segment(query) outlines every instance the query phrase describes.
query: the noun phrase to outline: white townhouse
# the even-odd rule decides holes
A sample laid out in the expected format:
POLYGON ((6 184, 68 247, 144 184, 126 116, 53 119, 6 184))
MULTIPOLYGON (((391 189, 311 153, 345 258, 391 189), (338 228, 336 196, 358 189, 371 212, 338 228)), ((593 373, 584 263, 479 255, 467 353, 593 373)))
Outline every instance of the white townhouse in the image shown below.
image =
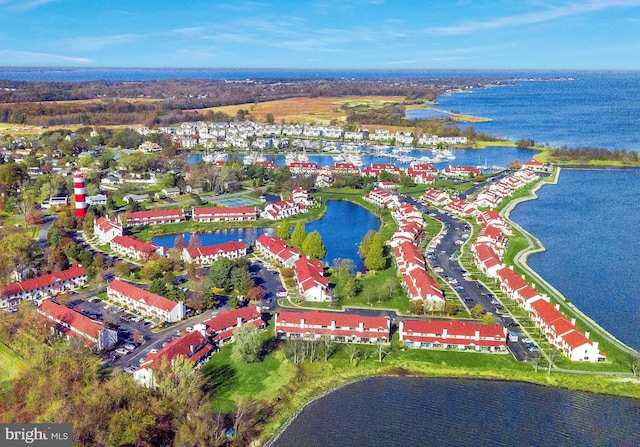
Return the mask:
POLYGON ((210 222, 233 221, 249 221, 257 219, 257 209, 254 207, 215 207, 213 208, 194 208, 192 211, 192 219, 196 222, 210 222))
POLYGON ((123 236, 123 225, 119 221, 115 220, 111 220, 107 217, 98 217, 94 222, 94 235, 98 240, 101 245, 109 243, 117 236, 123 236))
POLYGON ((247 248, 244 242, 230 241, 225 243, 201 247, 187 247, 183 249, 182 260, 187 263, 196 263, 202 265, 207 265, 211 264, 216 260, 220 258, 236 259, 240 257, 246 256, 247 248))
POLYGON ((69 269, 52 273, 29 279, 20 282, 8 284, 0 289, 0 309, 8 310, 14 308, 23 300, 40 300, 53 297, 59 294, 84 286, 87 280, 85 268, 78 264, 74 264, 69 269))
POLYGON ((288 268, 292 268, 295 266, 295 262, 300 258, 299 252, 294 248, 287 246, 284 240, 274 236, 270 236, 263 234, 256 239, 256 247, 264 256, 273 261, 288 268))
POLYGON ((82 340, 92 349, 100 350, 107 349, 117 343, 118 339, 116 331, 109 329, 101 322, 93 320, 80 313, 49 300, 44 300, 37 309, 38 313, 46 317, 48 321, 56 332, 68 339, 72 336, 82 340))
POLYGON ((131 310, 136 311, 145 317, 153 318, 170 323, 179 321, 185 318, 186 309, 183 302, 176 302, 152 293, 128 283, 116 279, 107 286, 107 297, 111 300, 131 310))

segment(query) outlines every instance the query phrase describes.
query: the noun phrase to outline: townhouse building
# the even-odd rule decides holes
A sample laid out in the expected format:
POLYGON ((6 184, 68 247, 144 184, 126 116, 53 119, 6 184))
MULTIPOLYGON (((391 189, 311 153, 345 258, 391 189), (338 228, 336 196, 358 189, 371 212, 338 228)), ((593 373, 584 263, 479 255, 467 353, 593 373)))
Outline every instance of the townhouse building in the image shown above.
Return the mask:
POLYGON ((74 337, 81 339, 90 349, 101 350, 108 349, 117 343, 118 339, 116 331, 106 327, 104 323, 91 319, 84 315, 50 300, 44 300, 37 308, 37 313, 45 317, 54 331, 67 339, 74 337))
POLYGON ((330 337, 333 341, 343 343, 359 343, 366 344, 385 343, 389 341, 390 333, 390 320, 385 317, 369 317, 346 313, 313 311, 309 312, 297 312, 281 311, 274 314, 276 337, 288 339, 297 338, 309 340, 316 340, 325 337, 330 337))
POLYGON ((184 303, 173 301, 118 279, 114 279, 107 287, 107 298, 128 309, 139 312, 143 316, 149 318, 157 319, 164 322, 171 323, 184 319, 186 311, 184 303))

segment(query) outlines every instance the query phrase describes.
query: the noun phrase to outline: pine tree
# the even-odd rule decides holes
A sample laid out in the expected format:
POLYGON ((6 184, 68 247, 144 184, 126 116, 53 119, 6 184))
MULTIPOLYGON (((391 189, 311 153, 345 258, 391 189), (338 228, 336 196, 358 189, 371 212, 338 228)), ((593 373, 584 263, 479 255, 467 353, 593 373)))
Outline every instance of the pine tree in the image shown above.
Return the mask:
POLYGON ((302 252, 308 256, 313 259, 320 259, 326 256, 326 249, 322 240, 321 234, 317 231, 313 231, 307 235, 302 245, 302 252))
POLYGON ((291 236, 291 241, 292 245, 298 248, 301 248, 307 235, 305 226, 303 222, 298 222, 295 227, 293 232, 291 236))
POLYGON ((383 270, 386 266, 386 260, 384 256, 384 248, 379 234, 375 233, 371 241, 364 263, 366 268, 370 270, 383 270))

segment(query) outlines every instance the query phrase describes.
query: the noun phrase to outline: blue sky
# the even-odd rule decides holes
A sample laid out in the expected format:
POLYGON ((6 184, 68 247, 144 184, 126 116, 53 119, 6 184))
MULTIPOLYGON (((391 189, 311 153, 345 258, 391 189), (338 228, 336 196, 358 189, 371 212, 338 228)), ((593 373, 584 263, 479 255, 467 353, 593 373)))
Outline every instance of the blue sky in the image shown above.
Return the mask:
POLYGON ((76 0, 0 0, 0 66, 165 67, 239 67, 424 69, 435 68, 581 69, 640 69, 640 0, 549 1, 545 0, 330 0, 254 1, 76 0))

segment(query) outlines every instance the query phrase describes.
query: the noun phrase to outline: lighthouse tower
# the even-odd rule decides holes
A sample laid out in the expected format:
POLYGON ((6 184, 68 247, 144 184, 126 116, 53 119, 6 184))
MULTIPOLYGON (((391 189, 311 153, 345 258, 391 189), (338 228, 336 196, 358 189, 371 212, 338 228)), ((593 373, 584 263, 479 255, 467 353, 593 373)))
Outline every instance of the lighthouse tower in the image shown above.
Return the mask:
POLYGON ((75 209, 75 214, 76 218, 85 218, 86 198, 86 191, 85 186, 84 177, 81 171, 77 170, 74 174, 73 178, 74 180, 75 209))

